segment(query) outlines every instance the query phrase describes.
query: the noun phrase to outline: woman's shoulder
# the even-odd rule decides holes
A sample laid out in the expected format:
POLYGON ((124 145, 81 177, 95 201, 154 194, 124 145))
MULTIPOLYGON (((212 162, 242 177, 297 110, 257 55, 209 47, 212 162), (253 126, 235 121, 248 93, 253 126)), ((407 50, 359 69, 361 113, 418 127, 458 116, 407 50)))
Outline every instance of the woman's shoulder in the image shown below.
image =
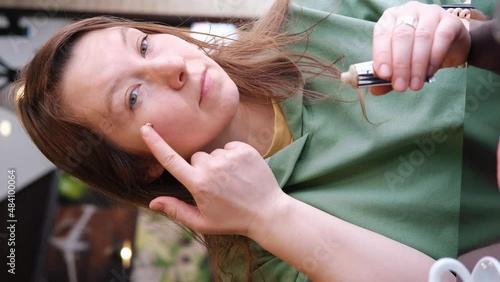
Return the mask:
MULTIPOLYGON (((376 22, 386 9, 404 4, 408 0, 291 0, 292 8, 295 12, 299 11, 304 12, 312 11, 329 13, 333 13, 339 15, 376 22)), ((419 0, 419 2, 430 4, 437 4, 439 5, 456 3, 456 0, 419 0)))
POLYGON ((381 0, 348 0, 350 1, 340 0, 291 0, 293 11, 309 12, 313 11, 318 12, 330 13, 343 16, 374 21, 378 20, 383 11, 389 7, 398 5, 406 1, 398 0, 387 1, 381 0))

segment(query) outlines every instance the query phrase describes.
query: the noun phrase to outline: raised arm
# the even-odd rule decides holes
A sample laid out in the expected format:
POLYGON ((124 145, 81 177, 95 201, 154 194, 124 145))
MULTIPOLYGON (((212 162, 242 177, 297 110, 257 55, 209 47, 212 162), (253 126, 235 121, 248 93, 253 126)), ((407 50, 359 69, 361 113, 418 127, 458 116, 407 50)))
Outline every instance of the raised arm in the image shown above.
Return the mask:
POLYGON ((472 42, 468 60, 469 64, 477 67, 493 71, 500 74, 500 0, 496 0, 496 10, 493 19, 486 21, 472 21, 470 29, 471 41, 472 42))
MULTIPOLYGON (((151 127, 145 126, 141 129, 143 138, 159 162, 191 192, 198 206, 192 206, 171 197, 158 197, 151 202, 150 208, 160 211, 198 232, 206 234, 238 234, 249 237, 267 250, 302 272, 314 281, 426 281, 433 259, 405 245, 378 234, 351 224, 288 196, 280 188, 268 166, 256 150, 246 144, 238 142, 228 143, 224 149, 218 149, 210 154, 199 152, 192 156, 191 165, 169 147, 155 132, 151 127)), ((453 281, 451 274, 447 281, 453 281)))

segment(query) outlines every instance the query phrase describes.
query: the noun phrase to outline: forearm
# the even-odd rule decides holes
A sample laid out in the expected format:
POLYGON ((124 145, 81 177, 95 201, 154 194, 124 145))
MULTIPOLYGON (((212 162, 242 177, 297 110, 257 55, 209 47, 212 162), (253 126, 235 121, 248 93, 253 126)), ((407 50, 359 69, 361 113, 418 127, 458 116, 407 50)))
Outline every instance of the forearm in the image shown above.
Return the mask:
POLYGON ((500 52, 497 50, 500 50, 500 1, 497 1, 495 14, 492 20, 486 21, 471 21, 470 31, 471 39, 471 47, 468 59, 470 65, 500 73, 500 52))
MULTIPOLYGON (((293 266, 314 281, 427 281, 430 267, 434 263, 433 259, 414 249, 376 233, 346 222, 290 197, 286 196, 286 200, 277 205, 271 216, 261 220, 253 226, 259 226, 248 235, 264 248, 293 266)), ((445 281, 454 281, 451 275, 445 281)))

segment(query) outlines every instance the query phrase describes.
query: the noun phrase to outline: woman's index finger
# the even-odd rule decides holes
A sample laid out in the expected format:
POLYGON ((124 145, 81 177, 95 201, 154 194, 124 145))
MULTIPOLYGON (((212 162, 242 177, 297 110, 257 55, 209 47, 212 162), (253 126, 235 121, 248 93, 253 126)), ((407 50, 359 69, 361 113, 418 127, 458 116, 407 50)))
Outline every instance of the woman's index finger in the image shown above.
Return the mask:
POLYGON ((187 188, 190 186, 188 184, 194 173, 194 168, 182 157, 164 141, 152 127, 148 125, 143 125, 141 128, 141 135, 143 139, 155 157, 164 168, 177 179, 187 188))

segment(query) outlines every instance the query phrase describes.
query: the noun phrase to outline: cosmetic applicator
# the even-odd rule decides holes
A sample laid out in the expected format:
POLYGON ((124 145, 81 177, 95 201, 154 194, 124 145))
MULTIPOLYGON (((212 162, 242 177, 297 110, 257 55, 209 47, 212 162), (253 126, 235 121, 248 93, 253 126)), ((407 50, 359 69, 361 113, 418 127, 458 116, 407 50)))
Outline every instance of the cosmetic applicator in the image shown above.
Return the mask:
MULTIPOLYGON (((348 71, 341 74, 341 82, 342 82, 351 86, 354 88, 364 88, 374 86, 391 85, 391 81, 386 80, 376 77, 373 70, 373 61, 361 62, 363 63, 354 64, 349 67, 348 71)), ((427 77, 425 82, 431 83, 436 80, 432 77, 427 77)))

